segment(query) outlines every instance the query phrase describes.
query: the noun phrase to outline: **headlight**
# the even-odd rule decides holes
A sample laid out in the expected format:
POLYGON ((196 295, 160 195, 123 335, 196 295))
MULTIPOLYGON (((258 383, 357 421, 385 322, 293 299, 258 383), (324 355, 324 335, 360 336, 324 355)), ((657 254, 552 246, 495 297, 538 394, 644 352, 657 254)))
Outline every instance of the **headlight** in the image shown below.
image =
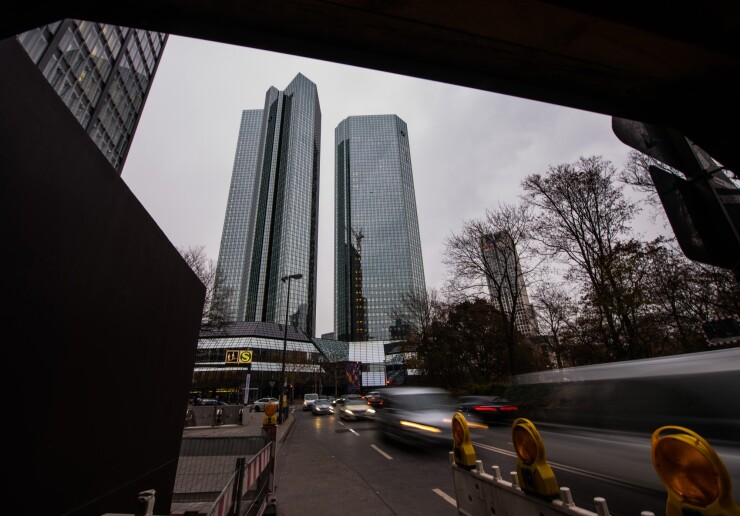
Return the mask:
POLYGON ((405 427, 417 429, 433 433, 441 433, 441 429, 431 426, 413 422, 401 420, 400 425, 405 427))
POLYGON ((375 410, 373 409, 368 409, 367 412, 369 414, 374 414, 375 412, 375 410))

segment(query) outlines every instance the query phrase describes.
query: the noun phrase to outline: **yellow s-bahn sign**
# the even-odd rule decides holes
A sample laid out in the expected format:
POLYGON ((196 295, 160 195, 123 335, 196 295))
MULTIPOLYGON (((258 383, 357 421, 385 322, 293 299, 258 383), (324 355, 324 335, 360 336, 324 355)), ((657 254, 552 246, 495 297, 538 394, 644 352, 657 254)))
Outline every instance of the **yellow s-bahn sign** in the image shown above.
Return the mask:
POLYGON ((226 350, 225 360, 225 364, 251 364, 253 354, 251 350, 226 350))

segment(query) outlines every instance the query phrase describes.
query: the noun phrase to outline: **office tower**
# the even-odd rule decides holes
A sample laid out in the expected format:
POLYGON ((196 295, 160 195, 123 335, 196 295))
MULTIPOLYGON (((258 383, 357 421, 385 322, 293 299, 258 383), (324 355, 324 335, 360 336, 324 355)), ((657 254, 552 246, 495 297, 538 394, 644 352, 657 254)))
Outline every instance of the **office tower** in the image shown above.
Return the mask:
POLYGON ((503 230, 492 234, 487 234, 482 237, 482 243, 484 258, 492 275, 487 278, 491 299, 496 300, 500 294, 505 315, 509 316, 513 313, 517 331, 526 336, 530 336, 539 334, 534 311, 528 297, 524 276, 521 269, 515 244, 509 234, 503 230), (516 298, 516 307, 512 306, 516 298))
POLYGON ((228 319, 233 321, 285 323, 286 307, 292 322, 311 338, 315 330, 320 138, 321 115, 316 85, 299 73, 283 92, 271 86, 266 94, 264 109, 243 111, 238 139, 217 267, 221 287, 229 290, 228 319), (280 278, 302 273, 303 279, 284 282, 280 278), (287 297, 290 283, 289 306, 287 297))
POLYGON ((167 39, 167 34, 91 22, 66 19, 19 34, 17 38, 32 60, 90 137, 120 175, 122 170, 134 133, 167 39))
POLYGON ((335 131, 335 334, 339 340, 352 341, 383 340, 404 338, 404 323, 396 316, 402 309, 400 302, 402 296, 410 294, 423 296, 426 292, 407 127, 405 122, 395 115, 350 116, 339 124, 335 131))

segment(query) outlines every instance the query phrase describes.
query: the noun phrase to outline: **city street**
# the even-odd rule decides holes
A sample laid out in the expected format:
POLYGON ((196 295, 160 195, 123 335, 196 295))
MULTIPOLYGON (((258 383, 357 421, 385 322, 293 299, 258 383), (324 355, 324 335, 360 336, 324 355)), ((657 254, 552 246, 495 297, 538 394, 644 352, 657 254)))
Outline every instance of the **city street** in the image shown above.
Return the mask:
MULTIPOLYGON (((295 410, 296 423, 279 451, 276 478, 276 491, 279 515, 294 516, 317 510, 326 515, 351 513, 366 514, 456 514, 452 479, 447 449, 411 449, 383 440, 371 421, 345 422, 334 416, 318 416, 295 410)), ((641 511, 652 511, 657 515, 665 513, 666 494, 651 464, 649 435, 589 431, 573 427, 540 429, 550 461, 560 486, 570 487, 577 506, 594 511, 593 497, 605 497, 612 515, 639 515, 641 511)), ((505 480, 516 467, 509 426, 498 426, 472 436, 477 455, 489 473, 491 466, 498 465, 505 480)), ((717 445, 717 449, 731 473, 737 499, 740 449, 717 445)))

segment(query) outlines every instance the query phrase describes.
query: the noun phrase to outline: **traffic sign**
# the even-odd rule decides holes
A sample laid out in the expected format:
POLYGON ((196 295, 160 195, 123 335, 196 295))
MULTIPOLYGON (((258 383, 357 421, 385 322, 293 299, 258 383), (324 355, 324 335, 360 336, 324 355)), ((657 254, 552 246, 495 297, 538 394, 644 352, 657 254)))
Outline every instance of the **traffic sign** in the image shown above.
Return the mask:
POLYGON ((253 352, 250 350, 226 350, 225 360, 225 364, 251 364, 253 355, 253 352))
POLYGON ((225 361, 224 359, 225 364, 236 364, 238 363, 239 351, 237 350, 226 350, 225 361))

